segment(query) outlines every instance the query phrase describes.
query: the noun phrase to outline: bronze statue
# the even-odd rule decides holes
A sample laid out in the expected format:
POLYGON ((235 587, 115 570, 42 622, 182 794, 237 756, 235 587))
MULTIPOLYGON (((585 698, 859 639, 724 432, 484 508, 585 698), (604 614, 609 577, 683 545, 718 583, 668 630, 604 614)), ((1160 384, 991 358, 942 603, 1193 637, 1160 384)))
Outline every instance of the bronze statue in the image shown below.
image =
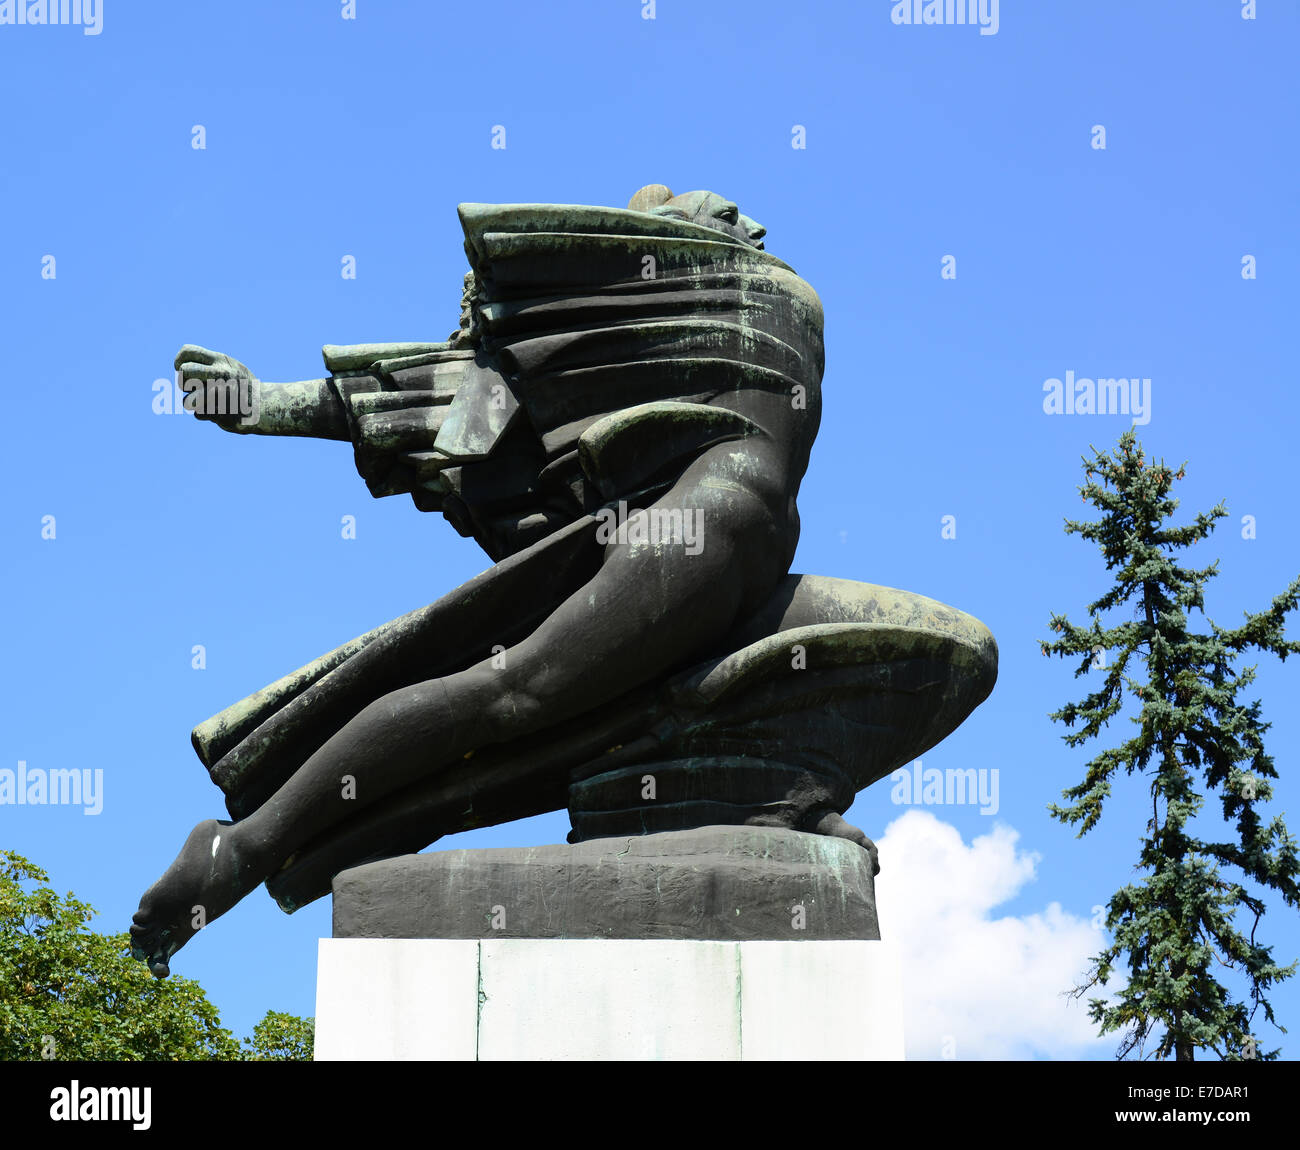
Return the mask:
POLYGON ((795 500, 821 416, 822 308, 815 291, 763 247, 764 230, 719 195, 649 186, 625 210, 565 205, 460 205, 469 265, 459 329, 445 342, 325 347, 329 378, 290 384, 259 383, 240 362, 187 344, 175 360, 199 414, 232 431, 345 439, 373 496, 406 493, 481 545, 495 565, 440 600, 355 639, 198 726, 193 745, 225 796, 232 820, 201 822, 134 916, 133 949, 159 976, 193 931, 196 905, 213 921, 262 882, 287 912, 329 892, 334 874, 363 862, 418 851, 443 834, 569 807, 573 840, 724 824, 772 825, 849 838, 875 854, 869 838, 841 818, 857 791, 939 742, 989 694, 996 676, 996 644, 979 621, 924 597, 849 581, 788 574, 800 530, 795 500), (252 421, 213 401, 235 379, 252 400, 252 421))

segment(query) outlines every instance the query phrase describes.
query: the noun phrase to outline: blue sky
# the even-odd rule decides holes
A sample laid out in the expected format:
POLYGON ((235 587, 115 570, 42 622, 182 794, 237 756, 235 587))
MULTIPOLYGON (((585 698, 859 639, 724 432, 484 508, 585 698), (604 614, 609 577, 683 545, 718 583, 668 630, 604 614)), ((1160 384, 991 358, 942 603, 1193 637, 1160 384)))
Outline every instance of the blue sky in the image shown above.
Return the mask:
MULTIPOLYGON (((1098 552, 1060 527, 1080 513, 1081 454, 1115 445, 1126 416, 1044 414, 1043 381, 1066 374, 1150 378, 1149 452, 1190 466, 1179 490, 1185 515, 1226 500, 1230 515, 1187 562, 1221 561, 1207 608, 1225 626, 1265 606, 1300 570, 1293 459, 1297 411, 1293 355, 1298 8, 1267 0, 1245 21, 1238 0, 1000 4, 998 28, 894 25, 889 0, 803 5, 660 0, 646 20, 642 0, 505 0, 485 16, 439 6, 358 0, 353 21, 336 0, 240 6, 104 0, 102 30, 1 25, 0 324, 10 376, 2 529, 10 601, 0 767, 104 769, 103 810, 0 806, 0 845, 24 853, 101 911, 100 928, 121 929, 195 822, 223 810, 187 739, 194 724, 348 638, 442 595, 487 565, 476 546, 402 498, 371 500, 344 444, 231 436, 187 416, 155 415, 153 387, 186 341, 231 353, 269 381, 318 377, 322 343, 441 339, 456 326, 464 262, 458 201, 623 204, 644 183, 718 190, 769 229, 766 244, 818 290, 826 312, 825 416, 799 501, 804 531, 793 569, 917 590, 979 616, 998 636, 1002 668, 995 694, 923 764, 998 770, 999 806, 899 807, 885 782, 860 795, 849 820, 917 855, 909 901, 909 1057, 960 1057, 1108 1058, 1116 1041, 1094 1042, 1053 993, 1100 944, 1092 909, 1130 879, 1147 804, 1145 784, 1122 779, 1103 825, 1080 842, 1045 809, 1083 775, 1089 752, 1066 749, 1046 714, 1085 692, 1066 665, 1038 653, 1054 610, 1075 618, 1110 585, 1098 552), (1038 996, 1008 1015, 1007 944, 1043 981, 1038 996), (957 987, 941 957, 985 974, 974 987, 957 987), (356 539, 341 538, 342 516, 356 516, 356 539), (1242 256, 1256 257, 1257 279, 1242 279, 1242 256)), ((260 890, 177 955, 175 971, 198 979, 238 1034, 270 1008, 312 1014, 317 939, 330 933, 327 900, 286 918, 260 890)), ((1273 805, 1300 832, 1300 664, 1262 659, 1256 685, 1281 779, 1273 805)), ((562 842, 568 819, 563 813, 459 837, 453 846, 562 842)), ((1285 962, 1300 957, 1298 915, 1273 901, 1259 933, 1285 962)), ((1300 1023, 1300 977, 1272 994, 1281 1023, 1300 1023)), ((882 846, 882 908, 902 889, 882 846)), ((1295 1042, 1260 1024, 1261 1043, 1294 1057, 1295 1042)))

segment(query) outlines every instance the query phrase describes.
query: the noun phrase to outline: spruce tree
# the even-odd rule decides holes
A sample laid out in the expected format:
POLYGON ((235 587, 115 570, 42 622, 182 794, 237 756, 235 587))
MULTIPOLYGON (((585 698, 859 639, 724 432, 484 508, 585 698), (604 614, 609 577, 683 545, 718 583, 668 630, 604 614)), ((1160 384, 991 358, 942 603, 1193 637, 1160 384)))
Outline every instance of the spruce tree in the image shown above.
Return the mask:
POLYGON ((1098 823, 1118 772, 1148 780, 1152 805, 1137 859, 1139 878, 1110 897, 1106 922, 1110 941, 1074 993, 1079 998, 1127 966, 1127 985, 1109 999, 1090 998, 1090 1016, 1103 1033, 1123 1034, 1117 1056, 1194 1059, 1196 1050, 1211 1051, 1222 1059, 1275 1059, 1279 1052, 1261 1050, 1251 1026, 1258 1010, 1282 1032, 1265 992, 1292 975, 1297 963, 1281 967, 1255 935, 1265 911, 1263 892, 1275 891, 1290 908, 1300 904, 1298 847, 1280 816, 1264 822, 1259 809, 1272 797, 1277 772, 1264 747, 1260 703, 1238 699, 1255 677, 1255 666, 1233 669, 1239 655, 1252 648, 1279 656, 1300 652, 1300 643, 1284 639, 1284 621, 1300 599, 1300 579, 1234 630, 1221 628, 1203 614, 1205 586, 1217 573, 1217 562, 1198 570, 1178 565, 1176 553, 1207 538, 1228 511, 1222 503, 1185 526, 1164 525, 1180 503, 1169 492, 1186 471, 1148 460, 1129 429, 1112 455, 1092 449, 1081 497, 1102 512, 1097 522, 1066 521, 1065 531, 1097 543, 1115 580, 1110 590, 1088 606, 1088 625, 1077 626, 1058 613, 1050 619, 1056 639, 1043 643, 1043 654, 1080 658, 1075 677, 1097 678, 1097 689, 1049 716, 1073 730, 1062 737, 1071 748, 1099 737, 1130 696, 1137 707, 1134 735, 1090 760, 1083 783, 1063 791, 1069 806, 1050 805, 1051 815, 1084 835, 1098 823), (1248 997, 1236 1000, 1219 979, 1225 969, 1235 970, 1248 988, 1248 997), (1221 807, 1224 823, 1235 826, 1235 836, 1202 808, 1208 798, 1221 807), (1188 614, 1198 610, 1208 630, 1192 631, 1188 614))

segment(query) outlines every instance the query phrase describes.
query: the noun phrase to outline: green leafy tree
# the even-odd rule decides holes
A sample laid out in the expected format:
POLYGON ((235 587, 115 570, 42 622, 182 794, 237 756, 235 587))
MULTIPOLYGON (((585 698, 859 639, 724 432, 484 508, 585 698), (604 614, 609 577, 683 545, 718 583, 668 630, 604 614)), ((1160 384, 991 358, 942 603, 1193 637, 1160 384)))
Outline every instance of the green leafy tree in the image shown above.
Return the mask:
POLYGON ((251 1037, 245 1039, 245 1061, 309 1061, 313 1060, 314 1038, 314 1021, 283 1013, 271 1011, 257 1024, 251 1037))
MULTIPOLYGON (((220 1022, 219 1013, 196 982, 183 978, 155 979, 143 964, 131 958, 128 934, 101 935, 86 926, 95 914, 92 907, 69 894, 63 898, 46 885, 49 875, 19 854, 0 849, 0 1060, 239 1060, 247 1054, 220 1022)), ((302 1028, 311 1025, 287 1015, 269 1015, 256 1027, 249 1058, 310 1057, 310 1037, 304 1045, 302 1028)))
POLYGON ((1265 992, 1294 973, 1297 965, 1279 966, 1255 933, 1266 908, 1261 893, 1273 890, 1292 908, 1300 904, 1298 847, 1279 816, 1264 823, 1259 809, 1273 794, 1269 780, 1279 777, 1264 747, 1260 703, 1238 701, 1255 677, 1256 667, 1233 668, 1242 652, 1252 648, 1286 658, 1300 647, 1284 638, 1284 620, 1300 599, 1300 579, 1237 628, 1190 629, 1189 612, 1204 612, 1204 585, 1217 574, 1217 562, 1201 570, 1178 566, 1175 553, 1205 539, 1227 512, 1223 503, 1182 527, 1164 525, 1178 506, 1170 488, 1186 471, 1148 460, 1130 429, 1112 454, 1097 452, 1087 461, 1082 497, 1102 512, 1097 522, 1067 521, 1065 530, 1098 544, 1115 584, 1088 608, 1089 623, 1078 627, 1062 614, 1050 618, 1056 639, 1043 643, 1043 654, 1081 658, 1075 676, 1097 680, 1096 689, 1050 716, 1073 730, 1062 737, 1073 748, 1099 736, 1130 695, 1138 707, 1135 734, 1089 761, 1084 782, 1063 792, 1070 805, 1049 807, 1054 817, 1085 834, 1097 825, 1117 774, 1140 775, 1149 783, 1151 808, 1137 862, 1141 881, 1127 884, 1110 898, 1106 923, 1111 939, 1074 995, 1105 985, 1127 955, 1127 985, 1112 998, 1090 998, 1090 1016, 1103 1033, 1122 1033, 1118 1058, 1149 1056, 1193 1060, 1197 1049, 1215 1052, 1221 1059, 1275 1059, 1279 1052, 1259 1050, 1251 1025, 1258 1010, 1281 1031, 1265 992), (1207 793, 1237 832, 1226 841, 1200 838, 1207 793), (1248 1000, 1236 1001, 1218 978, 1225 967, 1246 981, 1248 1000), (1131 616, 1107 628, 1102 614, 1132 605, 1131 616))

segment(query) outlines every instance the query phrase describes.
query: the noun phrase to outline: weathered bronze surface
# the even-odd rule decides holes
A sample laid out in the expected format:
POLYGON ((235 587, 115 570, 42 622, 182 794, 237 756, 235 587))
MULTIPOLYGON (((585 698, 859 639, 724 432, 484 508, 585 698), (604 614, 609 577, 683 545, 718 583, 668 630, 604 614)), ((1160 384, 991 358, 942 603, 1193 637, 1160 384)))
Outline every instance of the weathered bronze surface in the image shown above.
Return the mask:
POLYGON ((176 359, 199 416, 239 433, 317 436, 352 441, 357 468, 374 496, 405 494, 481 544, 495 565, 439 600, 351 641, 199 725, 192 740, 234 820, 200 823, 165 876, 144 896, 132 930, 136 952, 159 976, 193 931, 195 905, 212 921, 262 882, 287 911, 328 893, 335 874, 362 863, 418 851, 442 835, 568 807, 573 841, 741 823, 842 837, 875 854, 869 838, 841 818, 858 791, 942 740, 990 693, 996 676, 997 645, 979 621, 920 595, 850 581, 788 573, 800 530, 795 500, 821 416, 822 308, 814 289, 762 247, 763 229, 718 195, 649 186, 625 210, 571 205, 460 205, 469 265, 459 328, 447 341, 324 348, 328 378, 288 384, 259 382, 239 361, 188 344, 176 359))

